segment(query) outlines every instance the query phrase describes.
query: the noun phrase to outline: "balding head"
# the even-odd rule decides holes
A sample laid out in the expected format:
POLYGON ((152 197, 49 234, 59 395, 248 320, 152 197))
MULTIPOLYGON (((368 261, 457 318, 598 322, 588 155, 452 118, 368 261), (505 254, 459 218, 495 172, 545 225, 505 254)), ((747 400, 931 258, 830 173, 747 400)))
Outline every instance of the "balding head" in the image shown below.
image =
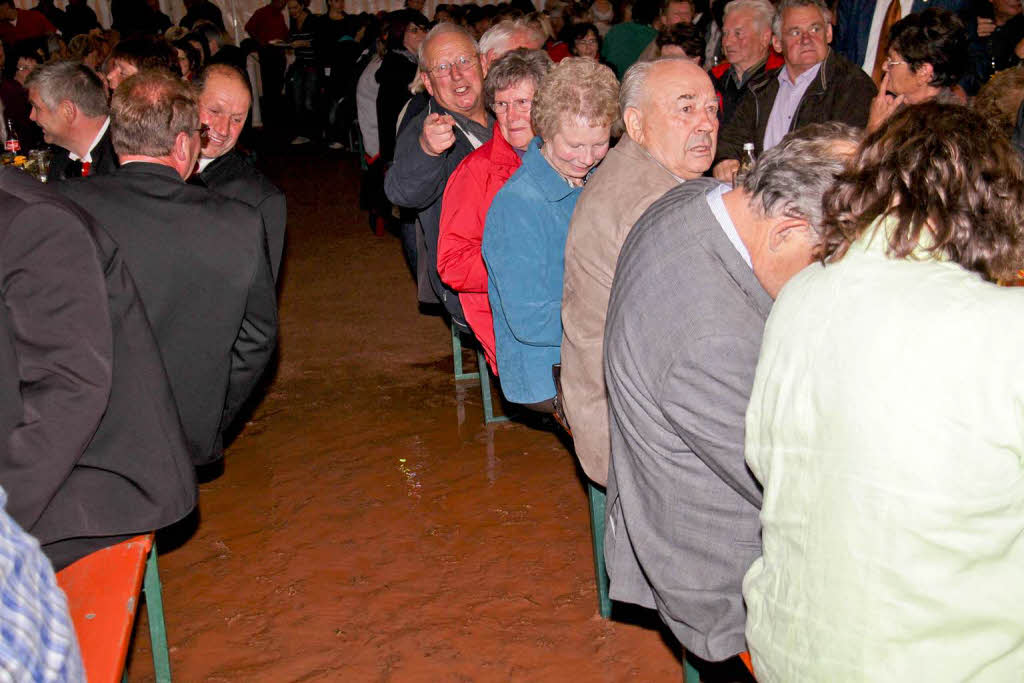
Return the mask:
POLYGON ((718 126, 718 98, 709 77, 699 66, 684 58, 663 58, 655 61, 637 63, 625 73, 620 92, 620 106, 627 133, 632 140, 642 146, 669 171, 680 178, 689 179, 700 177, 710 168, 716 149, 718 126))

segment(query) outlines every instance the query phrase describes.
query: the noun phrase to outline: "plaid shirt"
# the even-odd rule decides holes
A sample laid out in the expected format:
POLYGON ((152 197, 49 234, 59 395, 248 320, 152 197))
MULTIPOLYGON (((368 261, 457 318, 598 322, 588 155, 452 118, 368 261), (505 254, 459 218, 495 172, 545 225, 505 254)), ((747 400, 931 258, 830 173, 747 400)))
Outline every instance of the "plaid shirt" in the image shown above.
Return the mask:
MULTIPOLYGON (((85 677, 65 595, 57 585, 50 562, 43 554, 36 539, 24 532, 4 511, 0 510, 0 681, 69 682, 85 682, 85 677)), ((6 504, 7 494, 0 488, 0 509, 6 504)))

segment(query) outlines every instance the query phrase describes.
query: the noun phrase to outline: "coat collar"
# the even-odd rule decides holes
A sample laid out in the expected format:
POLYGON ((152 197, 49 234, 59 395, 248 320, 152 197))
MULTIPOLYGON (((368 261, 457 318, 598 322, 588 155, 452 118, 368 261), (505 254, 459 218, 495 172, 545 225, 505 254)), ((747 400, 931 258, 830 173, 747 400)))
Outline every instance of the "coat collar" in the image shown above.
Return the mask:
POLYGON ((528 149, 522 160, 522 170, 533 178, 536 185, 541 191, 547 201, 556 202, 581 191, 583 187, 573 187, 553 168, 540 152, 542 139, 538 136, 532 140, 528 149))
POLYGON ((122 164, 117 171, 118 174, 129 175, 142 175, 146 174, 155 175, 171 179, 183 184, 185 183, 174 168, 162 164, 151 162, 143 162, 139 161, 122 164))
POLYGON ((493 128, 489 158, 493 164, 517 168, 522 164, 519 154, 503 136, 496 121, 493 128))

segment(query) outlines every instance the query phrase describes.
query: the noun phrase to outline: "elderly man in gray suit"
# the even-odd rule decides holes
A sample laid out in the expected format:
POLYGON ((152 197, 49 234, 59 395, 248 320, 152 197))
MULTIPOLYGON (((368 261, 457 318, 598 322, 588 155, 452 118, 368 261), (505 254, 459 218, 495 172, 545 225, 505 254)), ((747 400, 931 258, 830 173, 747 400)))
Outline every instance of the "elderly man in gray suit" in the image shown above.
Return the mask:
POLYGON ((573 433, 575 452, 587 476, 600 485, 606 485, 610 445, 603 359, 603 339, 606 313, 619 250, 636 221, 653 202, 679 183, 701 177, 710 167, 714 157, 718 125, 718 95, 704 70, 686 58, 666 58, 654 61, 636 63, 626 71, 620 90, 620 108, 626 132, 589 180, 576 205, 566 242, 564 284, 561 313, 563 326, 561 379, 564 409, 573 433))
POLYGON ((646 211, 623 244, 611 293, 604 339, 606 378, 610 402, 611 454, 605 551, 613 599, 653 607, 701 667, 727 680, 748 680, 735 656, 746 649, 741 584, 744 573, 760 552, 760 488, 744 462, 744 422, 764 326, 774 298, 787 280, 812 261, 818 245, 822 196, 856 145, 856 132, 843 124, 820 124, 789 134, 778 146, 767 152, 734 190, 709 179, 686 182, 671 190, 646 211))

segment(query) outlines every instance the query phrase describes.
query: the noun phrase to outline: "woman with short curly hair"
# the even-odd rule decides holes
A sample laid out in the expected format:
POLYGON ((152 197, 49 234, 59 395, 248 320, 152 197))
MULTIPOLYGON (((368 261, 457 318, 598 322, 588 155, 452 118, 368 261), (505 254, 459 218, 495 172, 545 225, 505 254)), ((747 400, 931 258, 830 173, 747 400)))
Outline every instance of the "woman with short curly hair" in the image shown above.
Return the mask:
POLYGON ((784 286, 768 319, 746 421, 746 461, 764 487, 762 523, 763 554, 746 574, 743 593, 748 610, 746 633, 758 681, 877 680, 1017 680, 1024 669, 1024 583, 1019 580, 1024 557, 1024 358, 1024 289, 998 286, 1024 265, 1024 175, 1011 145, 982 117, 962 106, 931 102, 903 108, 865 141, 824 200, 822 264, 810 265, 784 286))
POLYGON ((610 68, 584 58, 566 58, 550 70, 533 97, 531 116, 533 130, 536 135, 523 156, 521 167, 496 194, 486 217, 482 248, 488 274, 488 295, 493 315, 497 362, 503 394, 510 401, 541 412, 555 412, 555 390, 551 367, 559 362, 562 331, 560 317, 564 250, 570 218, 586 178, 608 151, 611 127, 618 117, 618 82, 610 68))

